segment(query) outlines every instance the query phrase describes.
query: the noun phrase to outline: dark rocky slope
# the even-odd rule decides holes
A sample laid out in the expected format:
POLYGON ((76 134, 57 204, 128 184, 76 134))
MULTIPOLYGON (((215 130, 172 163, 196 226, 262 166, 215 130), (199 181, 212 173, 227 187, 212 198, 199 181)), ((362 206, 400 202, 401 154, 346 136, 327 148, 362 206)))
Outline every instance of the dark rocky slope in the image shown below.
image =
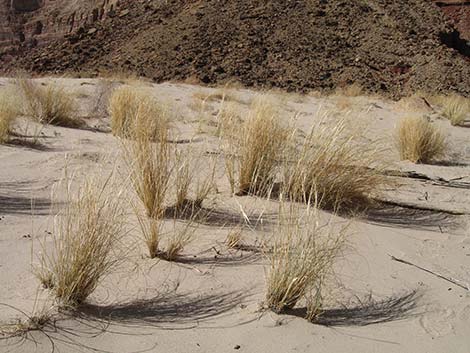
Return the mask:
POLYGON ((28 54, 15 57, 6 55, 2 57, 4 70, 22 68, 40 73, 81 72, 94 75, 100 71, 130 71, 157 81, 194 79, 210 85, 235 80, 247 86, 264 87, 274 86, 292 90, 329 89, 355 82, 360 84, 369 92, 381 92, 394 98, 419 90, 436 91, 456 91, 466 95, 470 95, 470 64, 467 44, 449 24, 438 7, 425 0, 213 0, 168 0, 164 1, 120 1, 115 13, 100 21, 85 24, 64 38, 55 40, 46 46, 26 49, 28 54))

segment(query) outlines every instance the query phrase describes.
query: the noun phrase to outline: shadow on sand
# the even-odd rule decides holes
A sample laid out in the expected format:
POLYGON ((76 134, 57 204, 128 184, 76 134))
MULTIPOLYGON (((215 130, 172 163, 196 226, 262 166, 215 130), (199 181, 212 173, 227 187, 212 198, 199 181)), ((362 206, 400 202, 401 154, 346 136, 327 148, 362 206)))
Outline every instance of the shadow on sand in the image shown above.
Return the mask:
POLYGON ((246 216, 246 219, 241 212, 236 212, 228 210, 220 210, 213 208, 207 208, 191 200, 187 200, 183 206, 179 208, 175 207, 176 206, 167 207, 165 211, 165 217, 171 219, 188 220, 192 220, 198 223, 209 226, 225 227, 234 227, 244 225, 249 225, 251 229, 256 229, 264 223, 270 223, 276 215, 263 213, 263 214, 252 213, 246 216))
POLYGON ((44 215, 48 215, 50 212, 52 204, 50 199, 42 198, 33 198, 21 196, 20 195, 14 196, 0 195, 0 215, 5 214, 25 214, 44 215))
MULTIPOLYGON (((406 319, 417 315, 416 311, 417 303, 422 296, 417 290, 377 300, 370 297, 361 300, 357 298, 356 303, 351 305, 345 305, 345 307, 325 309, 320 316, 315 319, 312 323, 320 325, 337 327, 352 326, 364 326, 406 319)), ((301 317, 306 317, 306 308, 300 308, 298 309, 292 309, 286 313, 301 317)))
MULTIPOLYGON (((121 303, 106 305, 85 304, 72 311, 61 312, 56 317, 52 317, 39 328, 4 337, 0 334, 0 351, 4 348, 9 352, 32 352, 37 350, 55 352, 63 351, 68 352, 112 352, 96 346, 96 338, 102 334, 111 334, 140 337, 147 336, 154 336, 155 332, 150 328, 155 328, 163 330, 184 330, 191 329, 212 318, 224 315, 228 316, 230 311, 238 306, 250 295, 248 291, 236 291, 238 292, 201 294, 178 294, 173 292, 149 299, 142 299, 121 303)), ((136 347, 135 352, 154 352, 157 345, 150 340, 147 347, 136 347)), ((236 325, 241 325, 247 322, 240 322, 236 325)))
POLYGON ((241 304, 249 295, 246 290, 226 293, 213 293, 197 295, 193 294, 179 294, 175 293, 168 295, 163 295, 156 298, 135 300, 122 303, 107 305, 97 305, 89 304, 81 306, 77 314, 80 319, 104 320, 114 324, 135 325, 147 325, 156 326, 172 324, 179 324, 189 328, 197 326, 200 322, 218 316, 225 314, 241 304))
POLYGON ((362 219, 370 223, 394 227, 421 229, 429 230, 433 228, 437 230, 444 228, 448 228, 453 229, 459 226, 459 221, 457 217, 448 213, 430 210, 408 207, 400 206, 384 203, 379 203, 378 205, 364 211, 359 214, 359 219, 362 219))

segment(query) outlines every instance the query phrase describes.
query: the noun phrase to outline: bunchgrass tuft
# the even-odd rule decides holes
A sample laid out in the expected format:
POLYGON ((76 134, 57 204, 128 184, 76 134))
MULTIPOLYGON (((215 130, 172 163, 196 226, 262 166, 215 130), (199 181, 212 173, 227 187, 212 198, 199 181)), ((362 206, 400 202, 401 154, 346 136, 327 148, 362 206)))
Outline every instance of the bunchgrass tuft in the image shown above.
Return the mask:
POLYGON ((380 171, 384 167, 383 156, 384 150, 380 141, 361 141, 361 136, 352 131, 344 119, 332 124, 322 117, 312 128, 299 148, 294 149, 292 155, 287 158, 284 168, 284 192, 292 200, 311 203, 314 196, 318 198, 319 207, 331 209, 354 209, 368 206, 389 181, 380 171))
POLYGON ((443 157, 446 153, 447 145, 445 136, 441 130, 432 123, 429 119, 420 116, 414 117, 413 116, 404 118, 398 123, 397 130, 397 143, 401 160, 408 160, 414 163, 427 163, 434 159, 443 157))
POLYGON ((442 112, 445 118, 446 118, 450 121, 452 125, 456 126, 463 125, 467 117, 470 117, 470 101, 462 96, 454 95, 450 95, 452 96, 445 97, 442 101, 443 108, 442 112))
POLYGON ((125 157, 131 171, 131 178, 134 188, 146 211, 148 217, 159 219, 163 217, 165 206, 165 200, 169 186, 172 169, 171 152, 169 143, 167 142, 166 135, 163 131, 159 142, 153 142, 149 139, 144 137, 125 145, 125 157))
POLYGON ((50 83, 46 86, 42 86, 31 80, 27 79, 18 79, 17 84, 24 100, 24 114, 30 116, 38 122, 42 124, 50 124, 65 127, 69 127, 74 128, 83 126, 83 121, 77 117, 76 110, 76 105, 71 95, 67 94, 63 88, 56 84, 50 83))
POLYGON ((260 100, 253 104, 246 120, 239 125, 236 120, 237 115, 232 113, 225 116, 221 122, 221 136, 225 141, 225 161, 226 171, 233 192, 238 187, 238 195, 251 194, 262 195, 267 193, 271 190, 278 172, 282 156, 289 143, 290 134, 289 129, 282 125, 279 117, 267 101, 260 100))
POLYGON ((161 105, 148 95, 138 90, 134 87, 124 86, 115 90, 110 98, 109 107, 109 111, 111 119, 111 126, 113 134, 120 137, 134 139, 140 139, 140 135, 144 134, 153 141, 158 141, 162 133, 166 130, 167 126, 166 114, 161 105))
POLYGON ((236 249, 243 245, 243 232, 242 227, 238 227, 234 228, 229 231, 225 240, 225 245, 230 249, 236 249))
POLYGON ((14 98, 9 90, 2 90, 0 93, 0 145, 9 141, 9 136, 11 132, 12 126, 13 123, 18 114, 17 108, 15 110, 14 98))
POLYGON ((103 183, 90 178, 74 192, 73 187, 73 179, 65 179, 65 190, 60 191, 65 193, 66 199, 64 205, 55 219, 52 235, 52 248, 47 248, 46 244, 43 244, 43 252, 39 258, 40 262, 39 270, 35 272, 42 283, 51 289, 61 306, 73 308, 83 303, 95 289, 100 282, 123 258, 117 254, 125 233, 125 226, 124 213, 121 206, 120 191, 111 190, 111 183, 109 179, 103 183))
POLYGON ((264 305, 278 314, 294 308, 299 301, 304 300, 310 303, 309 312, 314 312, 318 315, 322 307, 322 297, 325 283, 333 273, 333 264, 344 246, 346 227, 337 229, 329 222, 322 224, 319 218, 318 212, 315 207, 302 212, 293 205, 282 205, 279 219, 279 223, 274 232, 272 246, 266 256, 269 262, 269 266, 266 272, 266 289, 264 305))
POLYGON ((199 166, 198 159, 194 157, 194 150, 191 145, 184 151, 179 151, 176 144, 171 143, 169 137, 170 132, 167 117, 160 115, 158 129, 154 130, 141 126, 138 130, 135 126, 145 122, 154 123, 149 120, 129 120, 129 131, 132 131, 132 141, 122 141, 126 163, 129 169, 130 178, 140 203, 134 207, 148 252, 151 258, 159 257, 173 262, 180 254, 184 248, 193 238, 195 226, 193 225, 200 215, 203 202, 212 189, 215 170, 215 162, 211 173, 200 176, 195 174, 199 166), (167 228, 167 218, 173 219, 173 226, 169 232, 167 228), (142 214, 141 208, 146 211, 142 214))
POLYGON ((336 94, 339 95, 347 97, 357 97, 363 94, 364 92, 363 87, 356 83, 355 83, 341 87, 336 88, 336 94))
POLYGON ((46 303, 41 309, 37 309, 36 302, 31 314, 29 314, 24 311, 7 304, 0 304, 0 305, 17 312, 24 316, 8 323, 0 323, 0 340, 4 338, 24 337, 33 331, 43 331, 45 328, 51 321, 53 313, 53 307, 48 307, 46 303))
POLYGON ((188 216, 184 222, 174 219, 170 221, 171 227, 164 235, 164 240, 162 246, 163 249, 158 256, 168 261, 176 261, 186 246, 192 242, 194 238, 195 232, 198 228, 195 221, 198 217, 199 210, 195 208, 191 208, 184 211, 188 216))

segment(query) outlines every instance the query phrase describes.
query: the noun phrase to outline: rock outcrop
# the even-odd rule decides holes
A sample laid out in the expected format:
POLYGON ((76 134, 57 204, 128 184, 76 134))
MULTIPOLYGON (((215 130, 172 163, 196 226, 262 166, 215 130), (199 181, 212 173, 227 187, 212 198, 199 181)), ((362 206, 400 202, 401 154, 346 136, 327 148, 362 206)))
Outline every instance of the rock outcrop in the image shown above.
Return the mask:
POLYGON ((460 37, 470 42, 470 2, 467 0, 439 0, 435 1, 438 7, 440 7, 447 17, 455 26, 457 30, 460 34, 460 37))
POLYGON ((45 44, 55 39, 62 38, 66 35, 76 30, 80 27, 103 19, 115 7, 118 0, 21 0, 0 0, 0 53, 10 52, 13 54, 23 47, 33 47, 45 44))
POLYGON ((11 8, 14 10, 22 12, 27 12, 34 11, 40 8, 42 4, 42 0, 11 0, 11 8))

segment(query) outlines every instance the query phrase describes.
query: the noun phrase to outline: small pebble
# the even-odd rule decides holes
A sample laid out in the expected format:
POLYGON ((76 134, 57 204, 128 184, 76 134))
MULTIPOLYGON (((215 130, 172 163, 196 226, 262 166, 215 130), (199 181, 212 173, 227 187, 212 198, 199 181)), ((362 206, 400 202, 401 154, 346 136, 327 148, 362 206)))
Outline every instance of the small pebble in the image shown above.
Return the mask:
POLYGON ((242 347, 239 345, 235 345, 234 348, 236 350, 238 350, 242 347))

